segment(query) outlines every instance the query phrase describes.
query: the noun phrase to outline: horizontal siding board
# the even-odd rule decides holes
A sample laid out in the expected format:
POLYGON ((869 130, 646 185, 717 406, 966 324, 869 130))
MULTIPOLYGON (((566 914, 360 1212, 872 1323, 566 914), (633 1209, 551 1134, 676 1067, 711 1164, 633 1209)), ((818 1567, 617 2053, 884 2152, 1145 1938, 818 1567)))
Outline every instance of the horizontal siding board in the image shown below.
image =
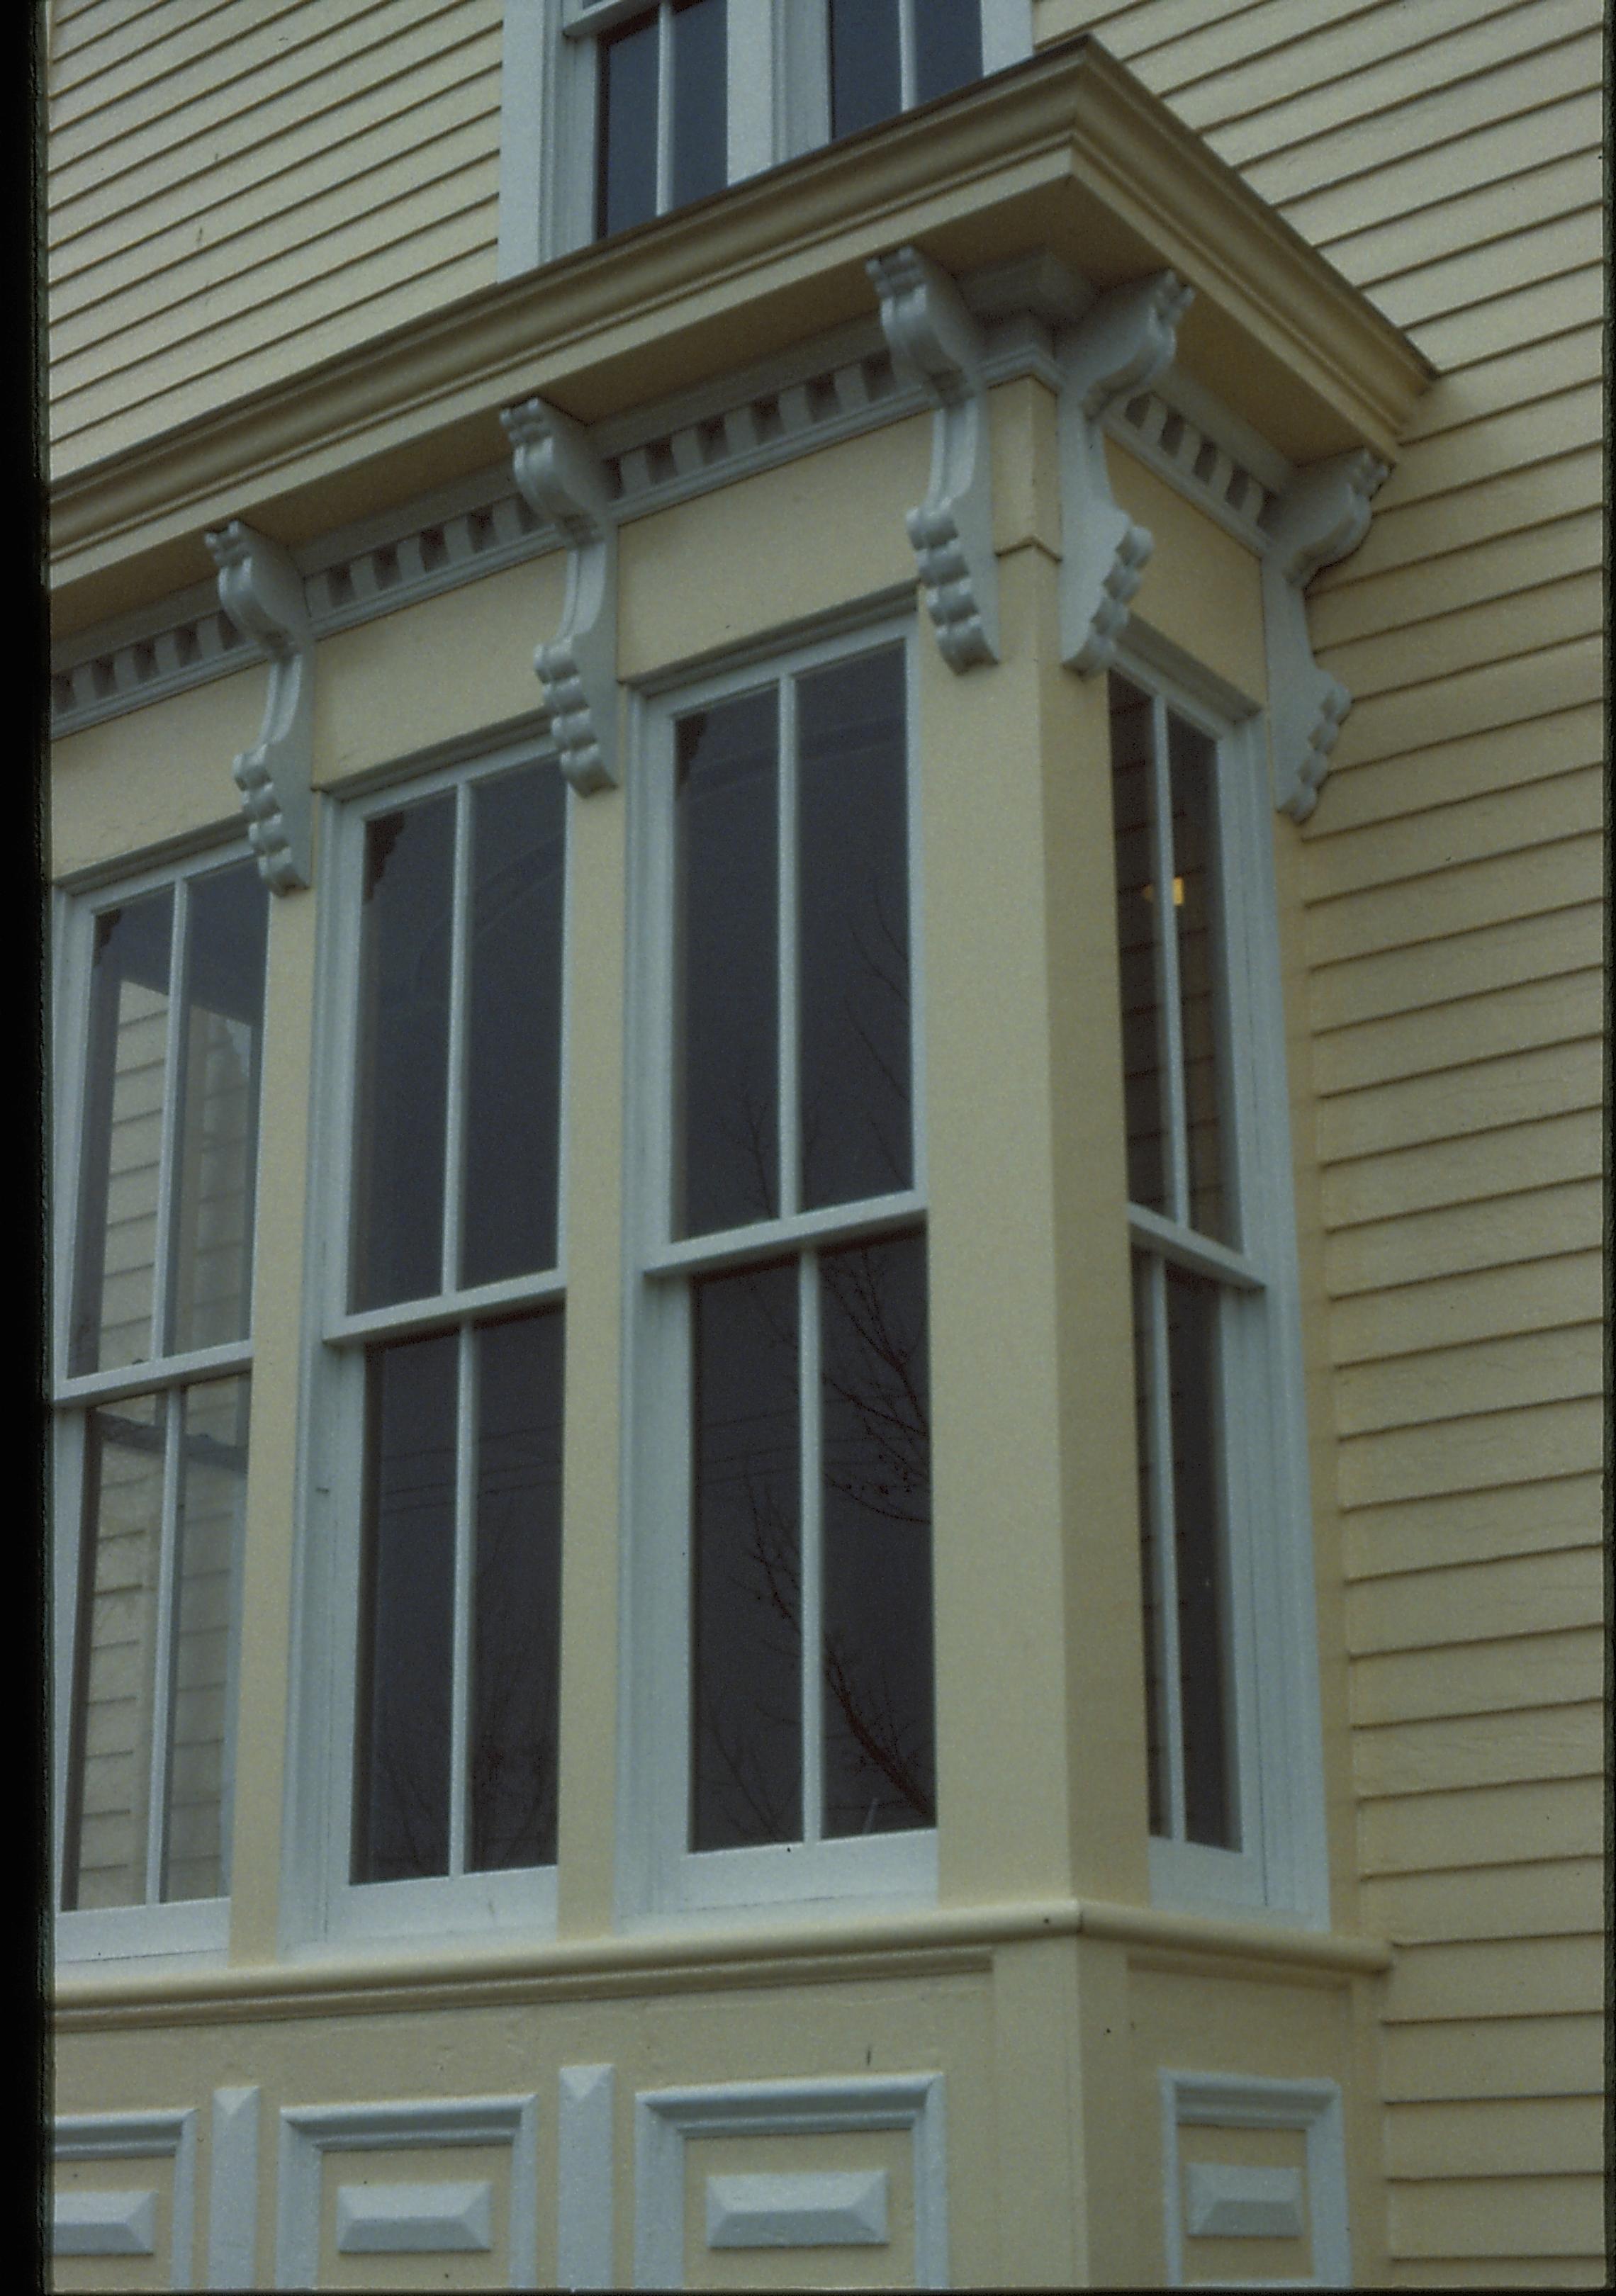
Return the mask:
POLYGON ((1590 275, 1584 271, 1570 271, 1514 289, 1496 292, 1472 305, 1423 322, 1417 331, 1418 347, 1440 373, 1452 373, 1491 359, 1535 334, 1549 336, 1586 322, 1590 309, 1590 275))
POLYGON ((1537 275, 1500 243, 1522 236, 1522 217, 1530 217, 1532 231, 1561 218, 1598 209, 1603 198, 1599 145, 1595 143, 1577 149, 1543 143, 1538 148, 1536 163, 1506 179, 1477 184, 1456 196, 1424 206, 1411 216, 1399 216, 1343 233, 1321 249, 1334 266, 1366 291, 1374 293, 1384 282, 1468 254, 1497 253, 1500 277, 1537 275))
POLYGON ((1601 259, 1604 245, 1604 217, 1595 204, 1481 246, 1383 277, 1366 289, 1374 301, 1398 326, 1416 334, 1423 325, 1524 283, 1580 271, 1601 259))
MULTIPOLYGON (((1119 9, 1087 7, 1083 17, 1113 54, 1128 59, 1131 69, 1141 70, 1148 58, 1153 87, 1164 78, 1177 81, 1229 64, 1271 55, 1274 51, 1296 45, 1298 21, 1295 0, 1240 0, 1210 13, 1203 0, 1136 0, 1136 4, 1119 9)), ((1310 35, 1367 15, 1381 19, 1387 4, 1397 5, 1399 0, 1311 0, 1306 21, 1310 35)))
POLYGON ((1587 2258, 1504 2256, 1459 2259, 1399 2256, 1394 2259, 1396 2286, 1451 2288, 1456 2285, 1513 2289, 1538 2288, 1606 2288, 1610 2285, 1606 2260, 1596 2253, 1587 2258))
MULTIPOLYGON (((1588 1778, 1508 1784, 1365 1803, 1358 1812, 1359 1869, 1366 1875, 1400 1871, 1429 1873, 1441 1868, 1463 1869, 1478 1863, 1489 1866, 1603 1856, 1604 1848, 1604 1797, 1599 1782, 1588 1778)), ((1577 2080, 1545 2093, 1583 2093, 1591 2084, 1577 2080)), ((1526 2087, 1497 2093, 1531 2093, 1526 2087)), ((1440 2088, 1412 2093, 1440 2095, 1440 2088)))
POLYGON ((1595 1934, 1604 1925, 1606 1867, 1603 1856, 1452 1872, 1406 1874, 1378 1877, 1365 1885, 1360 1902, 1366 1928, 1399 1944, 1441 1939, 1490 1939, 1595 1934))
MULTIPOLYGON (((1587 1180, 1522 1191, 1478 1204, 1448 1206, 1340 1232, 1326 1238, 1326 1283, 1333 1302, 1332 1328, 1349 1357, 1376 1326, 1374 1319, 1383 1313, 1394 1341, 1407 1316, 1417 1331, 1423 1313, 1417 1300, 1399 1309, 1398 1289, 1486 1274, 1505 1286, 1525 1280, 1535 1263, 1583 1251, 1602 1229, 1605 1196, 1599 1180, 1587 1180), (1369 1302, 1360 1321, 1357 1310, 1364 1294, 1384 1296, 1384 1311, 1369 1302)), ((1530 1291, 1527 1312, 1534 1312, 1538 1292, 1530 1291)), ((1587 1278, 1578 1277, 1579 1294, 1587 1278)))
POLYGON ((1601 1628, 1585 1628, 1547 1636, 1513 1636, 1501 1641, 1367 1655, 1354 1660, 1350 1676, 1351 1719, 1361 1732, 1401 1723, 1527 1711, 1597 1701, 1602 1696, 1607 1643, 1601 1628))
POLYGON ((1597 1037, 1604 1022, 1608 991, 1603 972, 1590 970, 1503 988, 1407 1014, 1381 1018, 1331 1033, 1315 1045, 1315 1088, 1324 1097, 1374 1088, 1377 1081, 1405 1080, 1503 1056, 1512 1051, 1540 1048, 1597 1037))
POLYGON ((1601 1107, 1604 1048, 1596 1037, 1576 1043, 1553 1045, 1337 1095, 1319 1105, 1317 1119, 1320 1158, 1331 1164, 1477 1133, 1519 1127, 1538 1118, 1601 1107))
POLYGON ((1603 951, 1604 906, 1592 900, 1515 919, 1506 917, 1421 947, 1416 965, 1400 947, 1349 957, 1317 971, 1311 981, 1311 1004, 1317 1037, 1401 1013, 1428 1012, 1523 983, 1582 970, 1603 951))
POLYGON ((1445 809, 1443 823, 1456 848, 1461 849, 1466 828, 1481 830, 1474 850, 1454 853, 1453 865, 1312 903, 1307 914, 1307 941, 1311 962, 1323 965, 1390 949, 1413 949, 1517 918, 1587 905, 1601 898, 1604 881, 1601 793, 1595 777, 1567 776, 1548 787, 1559 799, 1541 842, 1530 840, 1530 804, 1507 794, 1445 809), (1576 826, 1560 829, 1561 817, 1576 826))
POLYGON ((1603 1325, 1595 1320, 1574 1327, 1505 1335, 1403 1357, 1343 1366, 1336 1374, 1334 1389, 1338 1430, 1347 1437, 1431 1424, 1499 1410, 1601 1395, 1604 1391, 1603 1325))
MULTIPOLYGON (((1603 775, 1596 761, 1591 760, 1554 777, 1530 777, 1523 783, 1486 791, 1358 830, 1308 841, 1303 872, 1306 899, 1316 916, 1331 901, 1347 901, 1435 875, 1455 879, 1462 889, 1470 865, 1604 830, 1605 816, 1603 775)), ((1535 743, 1535 731, 1516 737, 1521 747, 1535 743)))
POLYGON ((1604 629, 1604 585, 1601 572, 1595 569, 1468 605, 1459 611, 1429 614, 1370 637, 1317 649, 1321 660, 1360 701, 1388 691, 1417 687, 1604 629))
MULTIPOLYGON (((1341 739, 1341 764, 1404 754, 1432 740, 1451 740, 1500 726, 1522 724, 1536 706, 1546 710, 1603 698, 1603 641, 1585 637, 1530 655, 1516 655, 1497 664, 1358 702, 1349 714, 1341 739)), ((1319 804, 1317 835, 1327 834, 1331 781, 1326 779, 1319 804)))
POLYGON ((1506 406, 1423 443, 1421 451, 1399 465, 1377 503, 1376 520, 1402 512, 1412 504, 1481 482, 1602 441, 1603 432, 1603 391, 1599 385, 1584 381, 1522 406, 1506 406))
MULTIPOLYGON (((1362 1800, 1422 1796, 1437 1792, 1560 1778, 1600 1777, 1603 1770, 1603 1701, 1595 1701, 1484 1715, 1439 1716, 1356 1728, 1352 1743, 1356 1790, 1362 1800)), ((1592 2005, 1577 2001, 1524 2005, 1579 2007, 1592 2005)))
POLYGON ((1395 1273, 1371 1294, 1335 1301, 1328 1324, 1332 1360, 1341 1365, 1412 1355, 1431 1348, 1462 1344, 1492 1335, 1546 1330, 1598 1320, 1604 1306, 1604 1257, 1585 1225, 1586 1248, 1579 1251, 1420 1281, 1408 1281, 1395 1273))
POLYGON ((1604 1939, 1591 1933, 1583 1937, 1434 1943, 1399 1950, 1390 1972, 1382 2013, 1387 2025, 1446 2021, 1457 2018, 1479 2019, 1596 2013, 1603 2007, 1604 1993, 1604 1939))
MULTIPOLYGON (((1306 846, 1340 852, 1355 831, 1411 820, 1418 816, 1485 794, 1507 791, 1604 761, 1604 713, 1596 704, 1581 703, 1512 726, 1496 726, 1462 741, 1437 742, 1397 758, 1366 760, 1334 770, 1328 782, 1328 810, 1325 829, 1304 840, 1306 846)), ((1378 837, 1363 841, 1366 857, 1376 850, 1378 837)), ((1359 882, 1370 882, 1370 864, 1365 859, 1359 882)), ((1310 860, 1303 873, 1308 884, 1315 883, 1310 860)))
MULTIPOLYGON (((1390 1502, 1366 1507, 1348 1516, 1342 1527, 1342 1565, 1345 1575, 1359 1587, 1374 1581, 1406 1578, 1407 1573, 1472 1565, 1494 1560, 1603 1546, 1604 1492, 1599 1465, 1564 1476, 1531 1484, 1390 1502)), ((1382 1629, 1355 1644, 1359 1651, 1396 1641, 1395 1630, 1382 1629)), ((1573 1616, 1555 1621, 1546 1631, 1574 1628, 1583 1623, 1575 1603, 1566 1603, 1573 1616)), ((1507 1623, 1498 1633, 1512 1636, 1520 1630, 1507 1623)), ((1484 1624, 1479 1640, 1490 1638, 1484 1624)))
MULTIPOLYGON (((1422 397, 1402 434, 1399 450, 1406 456, 1419 444, 1481 419, 1496 408, 1529 406, 1577 384, 1603 379, 1602 330, 1592 314, 1591 306, 1568 325, 1440 378, 1422 397)), ((1538 512, 1538 523, 1554 518, 1561 509, 1580 506, 1573 500, 1563 504, 1548 504, 1538 512)), ((1357 554, 1341 562, 1341 572, 1350 582, 1357 564, 1357 554)), ((1546 473, 1539 472, 1535 483, 1543 489, 1551 484, 1546 473)), ((1596 484, 1585 499, 1597 497, 1596 484)))
MULTIPOLYGON (((1298 11, 1276 9, 1266 18, 1250 17, 1237 28, 1213 25, 1149 51, 1150 82, 1169 94, 1176 109, 1203 132, 1252 121, 1259 113, 1286 136, 1337 116, 1320 103, 1323 91, 1334 90, 1355 116, 1405 96, 1412 76, 1431 86, 1444 75, 1475 68, 1466 56, 1466 41, 1485 40, 1484 62, 1494 62, 1500 35, 1495 24, 1490 40, 1481 27, 1513 12, 1520 0, 1421 0, 1417 10, 1383 0, 1379 6, 1306 14, 1306 37, 1298 38, 1298 11)), ((1579 0, 1557 0, 1561 33, 1578 29, 1579 0)))
POLYGON ((1393 2184, 1388 2191, 1389 2230, 1393 2256, 1419 2253, 1454 2259, 1520 2254, 1599 2257, 1604 2254, 1604 2178, 1563 2175, 1539 2178, 1525 2177, 1393 2184))
MULTIPOLYGON (((188 75, 216 85, 227 84, 234 70, 273 69, 297 42, 299 15, 306 36, 311 21, 304 0, 215 0, 215 4, 178 12, 143 5, 116 46, 110 39, 78 52, 70 69, 59 74, 53 91, 51 127, 53 137, 71 127, 93 130, 98 115, 107 121, 110 141, 127 120, 162 109, 188 75)), ((362 11, 349 0, 324 0, 326 20, 338 14, 348 22, 362 11)))
POLYGON ((1597 1546, 1579 1546, 1550 1553, 1502 1557, 1437 1569, 1409 1568, 1403 1575, 1358 1581, 1347 1589, 1348 1645, 1355 1658, 1367 1653, 1449 1649, 1457 1644, 1487 1644, 1604 1626, 1604 1558, 1597 1546))
POLYGON ((1383 1221, 1390 1216, 1474 1201, 1604 1174, 1605 1127, 1602 1111, 1592 1109, 1490 1132, 1440 1141, 1333 1167, 1321 1177, 1326 1225, 1333 1230, 1358 1221, 1383 1221))
MULTIPOLYGON (((1566 517, 1548 520, 1418 563, 1396 566, 1334 586, 1309 602, 1308 620, 1314 648, 1351 682, 1355 673, 1341 667, 1341 649, 1373 639, 1388 668, 1400 668, 1399 636, 1426 636, 1440 648, 1440 634, 1430 627, 1441 618, 1481 606, 1497 606, 1573 576, 1597 575, 1603 565, 1604 540, 1600 510, 1592 504, 1566 517)), ((1358 675, 1350 688, 1356 693, 1382 689, 1397 680, 1377 669, 1370 683, 1358 675)), ((1569 340, 1588 343, 1590 365, 1600 355, 1595 330, 1569 340)), ((1414 675, 1432 675, 1431 656, 1415 655, 1414 675)))
MULTIPOLYGON (((1535 1403, 1514 1408, 1495 1408, 1453 1422, 1414 1426, 1343 1439, 1339 1452, 1339 1488, 1341 1505, 1377 1505, 1401 1499, 1533 1483, 1541 1479, 1585 1472, 1603 1464, 1605 1412, 1602 1398, 1535 1403)), ((1541 1623, 1582 1623, 1582 1620, 1545 1620, 1541 1623)))
MULTIPOLYGON (((1437 563, 1492 538, 1523 533, 1538 523, 1576 512, 1603 500, 1603 450, 1597 441, 1514 469, 1491 472, 1481 479, 1436 496, 1384 504, 1375 513, 1365 541, 1350 557, 1320 576, 1308 593, 1309 611, 1326 598, 1390 571, 1437 563)), ((1472 424, 1487 407, 1472 401, 1464 412, 1464 423, 1472 424)))

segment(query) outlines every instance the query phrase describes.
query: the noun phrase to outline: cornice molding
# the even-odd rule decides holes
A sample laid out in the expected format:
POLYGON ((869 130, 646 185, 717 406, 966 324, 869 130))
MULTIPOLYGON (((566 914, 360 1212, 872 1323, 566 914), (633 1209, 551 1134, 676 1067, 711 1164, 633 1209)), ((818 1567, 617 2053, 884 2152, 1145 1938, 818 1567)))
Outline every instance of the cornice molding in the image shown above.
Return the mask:
POLYGON ((1274 505, 1262 578, 1270 689, 1269 734, 1276 805, 1300 823, 1312 812, 1351 698, 1347 689, 1315 660, 1307 624, 1303 594, 1316 572, 1356 550, 1368 529, 1373 496, 1388 474, 1387 466, 1365 450, 1328 459, 1300 472, 1289 493, 1274 505))
POLYGON ((237 755, 232 767, 260 874, 274 893, 306 888, 312 882, 312 778, 314 643, 301 576, 283 547, 238 520, 209 533, 205 542, 218 568, 219 605, 243 637, 268 664, 268 688, 259 739, 253 747, 237 755))
POLYGON ((556 638, 536 648, 534 666, 546 693, 562 772, 581 795, 618 783, 616 731, 618 557, 614 480, 583 427, 537 396, 503 413, 520 492, 537 518, 548 521, 566 546, 567 568, 562 621, 556 638))

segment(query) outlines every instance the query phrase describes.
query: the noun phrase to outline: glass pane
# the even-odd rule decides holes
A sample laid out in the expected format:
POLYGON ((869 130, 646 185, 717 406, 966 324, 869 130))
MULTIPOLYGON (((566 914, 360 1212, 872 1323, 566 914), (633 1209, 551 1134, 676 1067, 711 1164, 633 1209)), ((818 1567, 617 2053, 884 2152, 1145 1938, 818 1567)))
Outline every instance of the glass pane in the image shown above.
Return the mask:
POLYGON ((442 1220, 455 799, 447 794, 372 819, 366 826, 360 971, 353 1221, 351 1305, 356 1310, 439 1293, 442 1282, 442 1220))
POLYGON ((926 1282, 924 1239, 911 1235, 825 1253, 820 1258, 823 1436, 823 1619, 825 1834, 856 1835, 936 1824, 926 1282))
POLYGON ((563 1316, 557 1311, 484 1328, 477 1337, 477 1457, 472 1669, 469 1756, 470 1867, 480 1869, 552 1864, 555 1858, 561 1533, 563 1316))
POLYGON ((699 1234, 775 1217, 778 1211, 777 703, 772 688, 680 720, 677 726, 675 1076, 673 1216, 677 1235, 699 1234))
POLYGON ((797 687, 799 740, 799 977, 802 1202, 807 1209, 882 1194, 912 1185, 909 954, 904 660, 900 647, 802 678, 797 687))
POLYGON ((162 1896, 168 1900, 221 1897, 228 1889, 234 1731, 234 1628, 246 1490, 249 1382, 244 1376, 193 1387, 184 1395, 176 1542, 168 1767, 162 1896))
POLYGON ((1152 852, 1151 704, 1147 698, 1115 675, 1110 680, 1112 784, 1128 1198, 1132 1203, 1161 1212, 1168 1210, 1161 1054, 1162 1024, 1155 930, 1157 908, 1152 852))
POLYGON ((598 114, 596 162, 596 234, 602 237, 646 221, 657 212, 658 22, 655 11, 602 37, 598 42, 598 114))
POLYGON ((64 1908, 143 1904, 146 1895, 164 1472, 165 1403, 149 1395, 88 1414, 62 1896, 64 1908))
POLYGON ((914 0, 915 51, 915 101, 921 103, 964 86, 982 77, 980 0, 914 0))
POLYGON ((1223 1175, 1224 1128, 1221 1120, 1221 996, 1218 946, 1220 922, 1216 912, 1218 861, 1215 808, 1216 745, 1197 729, 1169 715, 1169 763, 1173 810, 1174 894, 1180 982, 1191 1225, 1206 1234, 1229 1241, 1223 1175))
POLYGON ((171 1346, 176 1350, 222 1344, 245 1337, 250 1328, 253 1207, 268 894, 254 862, 193 880, 188 899, 170 1290, 171 1346))
POLYGON ((693 1286, 693 1588, 692 1848, 706 1849, 801 1839, 800 1585, 797 1267, 790 1265, 704 1279, 693 1286))
POLYGON ((151 1353, 174 893, 166 890, 96 916, 93 949, 75 1274, 69 1366, 75 1374, 144 1361, 151 1353))
POLYGON ((898 0, 829 0, 831 131, 833 138, 847 135, 896 115, 902 108, 898 0))
POLYGON ((1216 1381, 1218 1292, 1215 1285, 1169 1267, 1166 1274, 1171 1407, 1185 1833, 1190 1841, 1227 1847, 1239 1846, 1234 1800, 1233 1732, 1227 1698, 1226 1544, 1220 1497, 1216 1381))
POLYGON ((469 1285, 550 1268, 556 1258, 565 826, 564 791, 558 767, 548 762, 477 783, 472 791, 472 870, 465 1073, 465 1153, 461 1281, 469 1285))
POLYGON ((373 1351, 368 1358, 365 1519, 361 1606, 354 1815, 353 1879, 363 1882, 447 1874, 448 1864, 458 1337, 453 1332, 373 1351))
POLYGON ((672 19, 672 203, 677 207, 722 189, 727 179, 726 0, 677 0, 672 19))
POLYGON ((1150 1263, 1142 1254, 1132 1257, 1133 1326, 1136 1412, 1135 1418, 1144 1636, 1149 1824, 1151 1833, 1161 1836, 1170 1832, 1168 1759, 1169 1733, 1162 1650, 1161 1560, 1152 1473, 1154 1391, 1150 1263))

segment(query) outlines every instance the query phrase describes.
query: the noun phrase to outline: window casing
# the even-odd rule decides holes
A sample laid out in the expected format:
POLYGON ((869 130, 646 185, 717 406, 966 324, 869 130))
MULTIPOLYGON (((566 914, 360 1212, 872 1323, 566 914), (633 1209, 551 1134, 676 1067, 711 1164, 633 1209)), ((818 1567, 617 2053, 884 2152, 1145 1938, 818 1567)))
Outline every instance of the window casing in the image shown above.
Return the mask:
POLYGON ((242 1571, 250 1382, 253 1238, 268 895, 250 857, 211 854, 65 903, 58 985, 60 1136, 68 1145, 58 1205, 54 1465, 56 1499, 55 1871, 58 1953, 64 1958, 222 1950, 227 1940, 242 1571))
POLYGON ((629 1603, 619 1866, 625 1920, 709 1915, 774 1901, 934 1894, 936 1836, 916 825, 912 637, 907 625, 830 642, 643 704, 634 839, 631 1103, 635 1210, 629 1235, 629 1603))
POLYGON ((566 794, 553 755, 521 748, 388 789, 334 809, 332 1020, 328 1044, 321 1322, 312 1357, 314 1544, 319 1580, 307 1606, 309 1707, 328 1751, 308 1782, 321 1849, 308 1926, 355 1938, 554 1918, 564 1306, 562 1171, 566 877, 566 794))

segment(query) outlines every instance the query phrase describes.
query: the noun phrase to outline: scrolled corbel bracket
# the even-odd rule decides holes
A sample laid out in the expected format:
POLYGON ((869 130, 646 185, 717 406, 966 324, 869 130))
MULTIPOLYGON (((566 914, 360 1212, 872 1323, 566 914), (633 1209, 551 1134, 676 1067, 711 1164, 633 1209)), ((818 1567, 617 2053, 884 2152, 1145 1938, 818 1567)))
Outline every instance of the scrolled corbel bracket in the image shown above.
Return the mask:
POLYGON ((216 566, 220 605, 233 624, 269 665, 268 692, 258 742, 235 758, 232 768, 260 873, 276 894, 308 887, 312 882, 312 749, 314 645, 303 582, 286 548, 238 520, 204 536, 216 566))
POLYGON ((1346 688, 1317 663, 1308 631, 1304 592, 1316 572, 1349 554, 1363 539, 1370 522, 1372 497, 1388 474, 1387 466, 1366 449, 1357 449, 1304 468, 1272 514, 1262 578, 1270 693, 1269 728, 1276 807, 1300 823, 1311 813, 1352 697, 1346 688))
POLYGON ((865 267, 879 299, 882 324, 897 373, 923 389, 934 408, 931 473, 926 498, 905 518, 924 599, 943 658, 956 672, 999 660, 997 566, 994 548, 989 420, 980 332, 952 278, 920 250, 905 245, 869 259, 865 267))
POLYGON ((1174 361, 1178 327, 1194 296, 1170 269, 1105 291, 1061 341, 1060 456, 1063 559, 1061 585, 1062 655, 1067 666, 1087 676, 1111 666, 1154 542, 1148 529, 1132 521, 1113 497, 1105 455, 1103 420, 1112 405, 1148 389, 1174 361))
POLYGON ((584 795, 617 784, 617 639, 618 541, 611 476, 581 423, 537 397, 504 411, 502 420, 513 447, 515 480, 528 504, 559 530, 567 551, 566 585, 560 627, 554 639, 536 648, 534 666, 545 690, 562 774, 584 795))

